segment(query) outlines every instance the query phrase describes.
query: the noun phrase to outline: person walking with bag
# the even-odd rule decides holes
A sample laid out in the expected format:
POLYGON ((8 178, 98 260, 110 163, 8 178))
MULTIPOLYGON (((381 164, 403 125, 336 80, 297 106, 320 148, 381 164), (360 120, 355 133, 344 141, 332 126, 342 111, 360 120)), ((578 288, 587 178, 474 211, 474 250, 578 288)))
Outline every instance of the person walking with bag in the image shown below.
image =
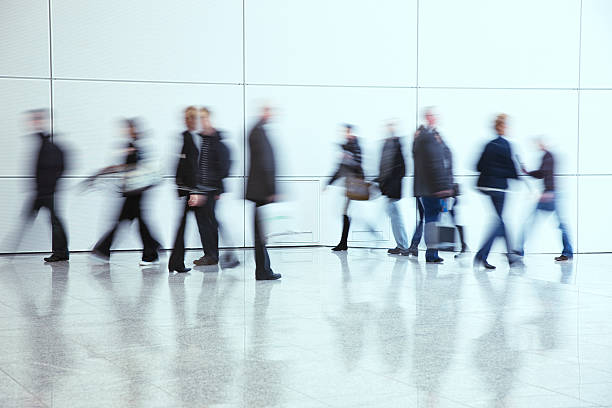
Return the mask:
POLYGON ((453 196, 452 183, 452 167, 446 157, 445 145, 436 129, 437 117, 432 108, 425 108, 424 116, 427 126, 421 125, 415 134, 413 146, 414 174, 414 196, 419 198, 423 207, 425 223, 424 232, 425 242, 427 246, 426 257, 426 263, 441 263, 445 260, 438 256, 436 223, 440 220, 440 213, 442 209, 441 199, 453 196))
MULTIPOLYGON (((343 227, 340 241, 337 246, 333 247, 331 251, 346 251, 348 248, 348 237, 350 226, 350 219, 348 215, 348 210, 351 200, 350 195, 351 183, 355 183, 359 187, 367 187, 364 183, 364 172, 362 166, 362 153, 357 137, 353 132, 353 126, 349 124, 344 125, 345 135, 345 143, 341 144, 342 152, 342 159, 337 169, 328 184, 330 185, 340 178, 345 178, 347 190, 347 195, 343 213, 343 227)), ((365 190, 359 193, 367 195, 367 191, 363 188, 360 189, 365 190)))

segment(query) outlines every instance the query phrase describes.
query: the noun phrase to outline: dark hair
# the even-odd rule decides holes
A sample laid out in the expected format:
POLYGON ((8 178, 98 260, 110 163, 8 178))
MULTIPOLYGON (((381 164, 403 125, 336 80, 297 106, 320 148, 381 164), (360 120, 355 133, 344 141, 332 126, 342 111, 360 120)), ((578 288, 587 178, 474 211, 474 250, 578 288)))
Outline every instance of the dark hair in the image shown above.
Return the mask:
POLYGON ((352 130, 354 129, 354 125, 346 123, 343 126, 348 130, 352 130))
POLYGON ((36 108, 38 109, 33 109, 26 111, 27 114, 31 116, 33 115, 42 116, 46 118, 48 118, 49 114, 48 109, 42 108, 36 108))

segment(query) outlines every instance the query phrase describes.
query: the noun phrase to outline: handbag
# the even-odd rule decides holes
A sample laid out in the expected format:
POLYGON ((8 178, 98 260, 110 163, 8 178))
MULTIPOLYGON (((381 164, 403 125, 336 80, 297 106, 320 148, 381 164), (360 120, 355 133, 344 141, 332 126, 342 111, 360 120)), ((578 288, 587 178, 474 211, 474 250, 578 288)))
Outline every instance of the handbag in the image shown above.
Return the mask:
POLYGON ((133 168, 125 172, 123 176, 123 182, 122 191, 124 195, 137 195, 160 183, 162 179, 160 172, 155 164, 150 162, 142 162, 144 163, 139 163, 133 168))
POLYGON ((362 201, 366 201, 370 199, 370 191, 371 183, 368 182, 361 178, 354 177, 348 176, 346 183, 346 194, 347 198, 351 200, 362 201))
POLYGON ((450 200, 443 200, 443 209, 441 213, 440 220, 436 225, 437 233, 437 249, 441 251, 455 251, 456 245, 456 229, 449 211, 449 206, 451 205, 450 200))

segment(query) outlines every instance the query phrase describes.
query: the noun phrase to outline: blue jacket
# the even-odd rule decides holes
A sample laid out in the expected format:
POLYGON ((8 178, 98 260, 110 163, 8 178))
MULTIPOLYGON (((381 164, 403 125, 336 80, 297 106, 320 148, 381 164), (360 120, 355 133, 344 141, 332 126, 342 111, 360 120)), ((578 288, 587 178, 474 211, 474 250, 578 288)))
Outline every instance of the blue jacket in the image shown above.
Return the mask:
POLYGON ((516 179, 518 176, 514 161, 512 159, 512 153, 509 142, 502 137, 498 136, 497 138, 491 141, 486 145, 484 150, 477 165, 477 170, 481 173, 476 186, 481 187, 500 189, 508 189, 508 184, 507 179, 511 178, 516 179))

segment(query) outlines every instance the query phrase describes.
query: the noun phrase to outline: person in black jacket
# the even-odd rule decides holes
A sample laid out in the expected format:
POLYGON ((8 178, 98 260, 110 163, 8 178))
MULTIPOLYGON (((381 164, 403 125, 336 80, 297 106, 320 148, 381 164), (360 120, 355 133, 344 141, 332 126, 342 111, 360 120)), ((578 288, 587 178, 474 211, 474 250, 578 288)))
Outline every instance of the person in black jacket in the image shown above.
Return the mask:
POLYGON ((31 223, 41 208, 47 208, 50 213, 52 232, 52 255, 43 259, 46 262, 52 262, 65 261, 69 259, 67 236, 63 225, 56 212, 55 194, 58 181, 65 169, 65 159, 63 150, 57 145, 48 132, 48 114, 46 109, 36 109, 28 113, 29 124, 40 141, 35 168, 35 176, 36 194, 33 202, 26 212, 26 224, 31 223))
POLYGON ((520 256, 524 256, 524 246, 526 231, 527 228, 531 228, 539 211, 550 213, 554 212, 557 217, 561 234, 563 247, 562 254, 554 259, 557 261, 567 261, 573 258, 573 249, 569 237, 568 229, 561 216, 559 210, 558 198, 556 192, 554 171, 555 173, 555 162, 554 157, 547 147, 543 139, 541 138, 537 140, 539 149, 543 152, 542 162, 539 169, 532 171, 528 171, 522 166, 522 171, 526 174, 537 179, 543 179, 544 190, 534 210, 528 218, 521 234, 519 244, 515 253, 520 256))
POLYGON ((274 152, 271 144, 266 134, 265 124, 272 118, 272 109, 268 106, 264 106, 258 121, 251 130, 248 137, 249 149, 249 167, 245 198, 255 204, 254 220, 255 261, 256 267, 255 274, 256 280, 276 280, 281 278, 281 274, 275 273, 271 268, 269 256, 265 244, 265 237, 261 225, 259 207, 277 201, 276 182, 276 172, 274 152))
MULTIPOLYGON (((328 184, 330 185, 340 178, 345 178, 346 182, 350 178, 364 179, 364 172, 362 166, 362 152, 357 137, 353 132, 353 126, 349 124, 344 124, 345 134, 345 143, 341 145, 343 153, 341 162, 328 184)), ((347 196, 343 214, 343 227, 340 241, 337 246, 333 247, 331 251, 344 251, 348 249, 348 237, 350 226, 350 219, 348 215, 348 209, 351 201, 347 196)))
POLYGON ((406 168, 400 140, 395 134, 395 125, 392 121, 387 124, 388 135, 383 146, 379 169, 379 176, 377 180, 382 194, 388 197, 388 210, 391 221, 392 229, 396 243, 396 247, 388 250, 388 254, 395 254, 408 255, 407 251, 408 247, 407 238, 399 208, 399 201, 402 196, 402 180, 406 173, 406 168))
MULTIPOLYGON (((158 252, 162 245, 152 236, 149 228, 143 218, 142 201, 145 190, 141 191, 124 191, 123 194, 125 198, 118 219, 111 229, 96 243, 92 251, 92 255, 97 259, 106 262, 110 259, 111 248, 114 238, 116 232, 123 221, 131 221, 138 219, 139 230, 143 245, 143 252, 140 266, 147 266, 159 264, 159 256, 158 252)), ((125 135, 129 140, 124 151, 126 155, 123 165, 110 166, 100 171, 98 175, 119 171, 125 172, 136 169, 146 158, 141 145, 141 138, 142 136, 137 119, 127 119, 123 121, 125 135)))
POLYGON ((440 199, 453 196, 451 166, 446 157, 445 145, 436 129, 437 117, 431 108, 426 108, 424 114, 427 126, 421 125, 415 134, 413 146, 414 170, 414 196, 419 198, 423 206, 425 222, 424 233, 427 247, 426 256, 426 263, 440 263, 444 260, 438 256, 437 246, 436 229, 435 223, 439 221, 442 208, 440 199))
POLYGON ((196 219, 204 253, 203 257, 194 261, 194 265, 216 265, 219 259, 218 238, 218 225, 215 213, 215 204, 223 190, 223 179, 227 177, 229 173, 230 162, 228 149, 221 140, 221 132, 215 129, 210 122, 210 111, 206 108, 200 108, 199 114, 197 108, 190 106, 185 111, 185 121, 187 128, 183 133, 183 145, 177 169, 176 180, 179 196, 187 198, 168 265, 169 272, 185 273, 191 269, 184 266, 185 245, 184 236, 187 215, 190 211, 194 212, 196 219), (198 113, 201 124, 201 132, 197 133, 198 121, 198 113))
POLYGON ((508 252, 508 263, 513 264, 517 259, 511 252, 511 248, 502 215, 505 201, 505 195, 508 188, 508 179, 514 179, 518 178, 510 144, 505 138, 507 125, 507 115, 500 114, 496 116, 494 127, 497 137, 486 145, 477 165, 477 169, 480 173, 477 185, 482 192, 490 197, 497 215, 495 226, 476 255, 474 261, 475 266, 483 265, 486 269, 496 269, 486 261, 493 243, 497 237, 504 237, 508 252))

